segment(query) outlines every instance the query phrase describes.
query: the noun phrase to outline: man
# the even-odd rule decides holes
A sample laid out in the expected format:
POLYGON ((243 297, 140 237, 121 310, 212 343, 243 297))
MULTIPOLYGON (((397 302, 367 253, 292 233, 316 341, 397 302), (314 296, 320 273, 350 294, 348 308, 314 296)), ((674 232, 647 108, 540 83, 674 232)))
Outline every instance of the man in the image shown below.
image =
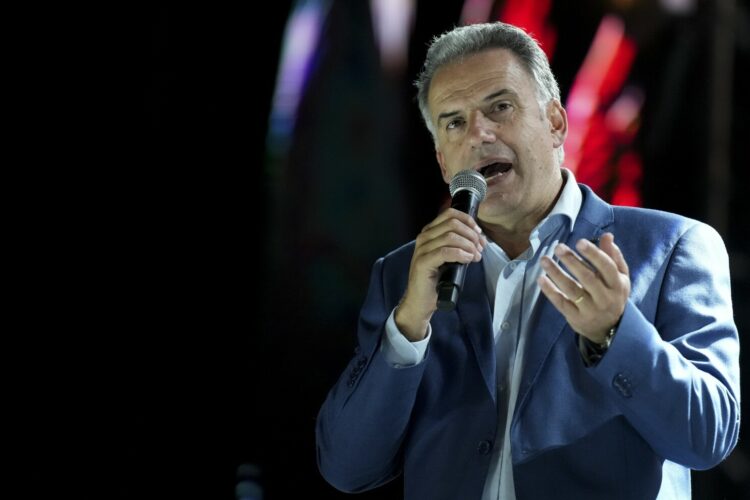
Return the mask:
POLYGON ((672 214, 607 205, 562 166, 567 117, 546 57, 532 38, 512 25, 497 23, 456 28, 433 41, 417 84, 420 108, 435 142, 436 156, 446 183, 459 171, 472 168, 486 177, 487 191, 476 220, 452 208, 443 212, 410 243, 377 261, 373 269, 369 291, 361 312, 356 354, 321 408, 317 423, 318 465, 324 477, 336 488, 354 493, 379 486, 404 472, 405 499, 534 499, 553 498, 684 499, 690 497, 690 469, 712 468, 729 454, 737 442, 739 427, 739 343, 731 307, 727 254, 719 235, 705 224, 672 214), (436 290, 440 266, 447 262, 468 263, 466 280, 455 311, 436 311, 436 290))

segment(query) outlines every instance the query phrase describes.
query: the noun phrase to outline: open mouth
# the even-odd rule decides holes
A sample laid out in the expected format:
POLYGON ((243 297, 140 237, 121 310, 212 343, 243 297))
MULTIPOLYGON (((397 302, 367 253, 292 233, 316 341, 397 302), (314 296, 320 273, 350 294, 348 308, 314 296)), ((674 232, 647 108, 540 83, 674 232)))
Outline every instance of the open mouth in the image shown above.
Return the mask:
POLYGON ((495 176, 504 174, 509 171, 513 166, 509 163, 501 163, 497 162, 486 166, 478 170, 481 175, 487 179, 495 176))

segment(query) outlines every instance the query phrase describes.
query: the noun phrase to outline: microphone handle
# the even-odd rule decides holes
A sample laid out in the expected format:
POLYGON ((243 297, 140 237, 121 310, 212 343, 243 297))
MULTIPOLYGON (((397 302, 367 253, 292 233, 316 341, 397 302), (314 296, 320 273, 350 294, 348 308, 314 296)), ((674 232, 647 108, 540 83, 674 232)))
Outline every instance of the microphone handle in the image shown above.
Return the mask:
MULTIPOLYGON (((437 306, 439 310, 452 311, 455 307, 457 303, 459 294, 463 286, 466 272, 467 264, 453 262, 443 264, 440 268, 440 277, 437 287, 437 306)), ((452 199, 451 207, 468 214, 475 219, 480 202, 479 196, 471 190, 461 190, 456 192, 452 199)))

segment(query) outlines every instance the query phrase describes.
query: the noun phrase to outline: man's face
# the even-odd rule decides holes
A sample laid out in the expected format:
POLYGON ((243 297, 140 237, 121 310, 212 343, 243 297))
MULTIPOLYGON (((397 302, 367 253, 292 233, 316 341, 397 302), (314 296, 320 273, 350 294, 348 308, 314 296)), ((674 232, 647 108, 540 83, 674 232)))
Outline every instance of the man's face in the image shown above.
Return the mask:
POLYGON ((429 89, 428 104, 437 135, 436 152, 444 180, 448 184, 455 173, 465 169, 476 169, 485 176, 488 186, 486 198, 480 206, 478 218, 483 222, 502 225, 511 228, 524 223, 538 222, 552 206, 559 192, 561 184, 561 172, 555 156, 555 149, 562 146, 567 132, 567 119, 564 110, 556 100, 542 110, 536 97, 536 83, 511 51, 504 49, 489 49, 440 68, 436 73, 429 89))

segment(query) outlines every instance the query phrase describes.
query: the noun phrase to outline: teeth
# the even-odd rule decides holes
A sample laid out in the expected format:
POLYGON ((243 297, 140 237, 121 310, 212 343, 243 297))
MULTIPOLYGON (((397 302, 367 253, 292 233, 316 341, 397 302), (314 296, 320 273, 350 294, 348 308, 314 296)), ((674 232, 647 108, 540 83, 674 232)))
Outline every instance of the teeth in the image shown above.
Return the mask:
POLYGON ((502 176, 512 168, 511 164, 503 163, 496 162, 481 168, 477 171, 486 178, 492 178, 498 176, 502 176))

